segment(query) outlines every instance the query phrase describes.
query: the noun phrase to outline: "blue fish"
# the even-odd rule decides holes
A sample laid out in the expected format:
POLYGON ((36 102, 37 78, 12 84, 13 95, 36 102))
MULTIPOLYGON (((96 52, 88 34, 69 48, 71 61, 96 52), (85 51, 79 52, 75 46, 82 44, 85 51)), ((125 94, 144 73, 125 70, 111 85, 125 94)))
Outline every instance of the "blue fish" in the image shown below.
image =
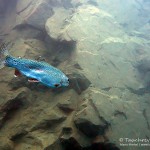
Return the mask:
POLYGON ((38 61, 29 59, 19 58, 14 57, 9 54, 7 49, 5 45, 3 44, 0 49, 1 49, 0 58, 0 68, 2 68, 5 66, 15 68, 15 76, 24 75, 27 77, 29 82, 40 82, 45 85, 52 88, 65 87, 69 85, 69 79, 63 72, 56 68, 52 66, 47 63, 42 61, 38 61))

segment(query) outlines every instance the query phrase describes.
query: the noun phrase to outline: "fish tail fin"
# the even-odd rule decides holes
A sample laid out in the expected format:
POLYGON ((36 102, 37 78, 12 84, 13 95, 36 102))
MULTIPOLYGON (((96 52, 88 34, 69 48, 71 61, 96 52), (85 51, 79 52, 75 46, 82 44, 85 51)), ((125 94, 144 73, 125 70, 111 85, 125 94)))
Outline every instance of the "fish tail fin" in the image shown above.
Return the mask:
POLYGON ((9 57, 9 51, 8 53, 7 45, 4 43, 2 43, 0 47, 0 69, 2 69, 5 65, 5 60, 8 55, 9 57))
POLYGON ((7 50, 7 45, 4 43, 3 42, 0 46, 0 55, 5 57, 9 55, 8 48, 7 50))

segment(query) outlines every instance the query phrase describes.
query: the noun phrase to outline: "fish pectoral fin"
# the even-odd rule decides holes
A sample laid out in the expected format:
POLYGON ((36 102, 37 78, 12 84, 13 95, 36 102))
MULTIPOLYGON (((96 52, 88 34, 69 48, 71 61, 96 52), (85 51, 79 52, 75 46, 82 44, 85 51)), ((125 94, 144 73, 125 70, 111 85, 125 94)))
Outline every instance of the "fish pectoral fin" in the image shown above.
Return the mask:
POLYGON ((22 75, 20 71, 16 69, 15 68, 14 77, 17 77, 22 75))
POLYGON ((38 82, 39 82, 37 79, 31 78, 27 80, 29 81, 27 82, 35 82, 33 83, 38 82))
POLYGON ((60 86, 60 84, 56 84, 54 85, 56 88, 60 86))

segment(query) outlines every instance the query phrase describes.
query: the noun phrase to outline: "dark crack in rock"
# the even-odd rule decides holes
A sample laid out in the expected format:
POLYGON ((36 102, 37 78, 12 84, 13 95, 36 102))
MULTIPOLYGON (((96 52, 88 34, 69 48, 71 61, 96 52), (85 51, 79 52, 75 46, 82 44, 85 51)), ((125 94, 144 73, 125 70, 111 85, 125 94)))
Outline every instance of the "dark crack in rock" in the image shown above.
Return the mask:
POLYGON ((80 144, 76 141, 77 140, 72 137, 71 137, 68 139, 61 138, 61 143, 64 149, 67 150, 71 150, 69 149, 74 150, 82 150, 82 146, 80 146, 80 144))
POLYGON ((11 141, 16 142, 26 135, 28 132, 24 130, 23 130, 21 131, 20 131, 14 135, 10 138, 11 141))
POLYGON ((148 130, 150 130, 150 125, 149 118, 148 118, 146 109, 143 110, 143 115, 146 121, 148 130))
POLYGON ((125 118, 127 121, 127 115, 123 112, 117 110, 114 112, 114 116, 121 116, 125 118))

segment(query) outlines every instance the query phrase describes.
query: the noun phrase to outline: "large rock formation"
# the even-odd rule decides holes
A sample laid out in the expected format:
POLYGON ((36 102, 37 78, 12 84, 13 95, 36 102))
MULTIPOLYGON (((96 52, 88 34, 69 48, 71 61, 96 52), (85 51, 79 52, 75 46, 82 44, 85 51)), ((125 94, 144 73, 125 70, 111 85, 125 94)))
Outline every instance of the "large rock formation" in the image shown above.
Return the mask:
POLYGON ((17 7, 17 22, 15 23, 20 24, 28 24, 40 29, 43 29, 45 25, 45 23, 48 17, 52 16, 53 14, 53 9, 51 5, 50 3, 49 5, 49 1, 45 1, 41 0, 35 2, 36 1, 31 1, 27 1, 25 2, 21 1, 16 4, 18 4, 17 7))
MULTIPOLYGON (((150 29, 147 17, 139 16, 139 22, 136 18, 140 13, 144 14, 150 11, 146 7, 149 1, 136 0, 124 2, 120 0, 111 1, 101 0, 32 0, 20 1, 10 0, 11 8, 6 1, 0 0, 0 12, 3 12, 0 21, 0 35, 1 39, 9 43, 8 47, 11 54, 16 57, 21 57, 44 60, 63 71, 70 78, 70 86, 66 88, 52 89, 46 87, 38 83, 28 83, 26 77, 13 78, 14 70, 10 68, 3 68, 0 72, 0 140, 0 150, 23 150, 27 149, 31 150, 35 149, 40 150, 97 150, 101 149, 106 150, 130 149, 135 147, 127 146, 133 143, 125 142, 125 138, 134 139, 138 138, 143 139, 150 137, 149 88, 149 48, 149 35, 144 33, 150 29), (132 14, 129 18, 124 15, 126 11, 132 14), (122 144, 128 144, 123 147, 122 144), (121 9, 125 6, 124 11, 121 9)), ((140 145, 135 148, 140 150, 140 145)), ((144 148, 148 150, 149 146, 144 148)))

